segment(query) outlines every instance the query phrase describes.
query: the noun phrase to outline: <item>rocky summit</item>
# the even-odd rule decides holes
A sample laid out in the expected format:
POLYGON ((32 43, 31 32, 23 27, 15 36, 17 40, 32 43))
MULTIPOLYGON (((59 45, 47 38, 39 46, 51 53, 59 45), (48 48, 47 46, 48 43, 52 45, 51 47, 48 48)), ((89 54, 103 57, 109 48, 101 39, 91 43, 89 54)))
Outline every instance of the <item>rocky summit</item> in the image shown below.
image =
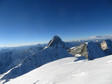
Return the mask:
POLYGON ((47 46, 47 47, 51 46, 49 47, 58 47, 56 46, 64 47, 65 45, 65 44, 61 39, 59 36, 55 35, 50 41, 47 46))

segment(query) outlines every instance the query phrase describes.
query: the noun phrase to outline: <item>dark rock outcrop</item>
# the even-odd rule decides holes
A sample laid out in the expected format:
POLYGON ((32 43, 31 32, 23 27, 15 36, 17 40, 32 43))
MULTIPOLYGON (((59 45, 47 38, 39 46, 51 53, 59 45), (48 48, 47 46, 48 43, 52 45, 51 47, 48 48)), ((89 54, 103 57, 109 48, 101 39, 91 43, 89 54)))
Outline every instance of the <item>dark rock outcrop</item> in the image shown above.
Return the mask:
POLYGON ((74 47, 68 50, 72 55, 76 56, 78 54, 81 56, 83 56, 90 60, 101 57, 105 56, 105 53, 103 51, 96 43, 92 42, 87 42, 89 43, 85 43, 78 45, 80 46, 74 47))
POLYGON ((55 35, 50 41, 47 46, 48 48, 48 46, 53 47, 58 47, 56 46, 64 47, 65 45, 65 44, 61 39, 59 36, 55 35))

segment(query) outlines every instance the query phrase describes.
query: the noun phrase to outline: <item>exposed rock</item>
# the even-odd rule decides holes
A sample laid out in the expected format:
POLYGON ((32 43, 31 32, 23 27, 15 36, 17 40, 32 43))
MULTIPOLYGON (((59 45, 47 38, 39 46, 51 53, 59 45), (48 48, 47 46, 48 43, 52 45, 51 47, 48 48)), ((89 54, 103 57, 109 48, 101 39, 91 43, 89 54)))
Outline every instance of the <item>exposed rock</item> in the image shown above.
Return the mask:
POLYGON ((104 49, 104 52, 108 55, 112 54, 112 41, 109 39, 104 41, 101 43, 101 47, 103 51, 104 49))
POLYGON ((64 47, 65 45, 65 44, 61 39, 59 36, 55 35, 50 41, 47 46, 48 48, 48 46, 53 47, 58 47, 56 46, 64 47))
POLYGON ((85 43, 78 45, 80 46, 74 47, 68 50, 72 55, 76 56, 78 54, 81 56, 83 56, 90 60, 101 57, 105 56, 105 54, 102 50, 97 44, 93 42, 88 42, 90 43, 85 43))
POLYGON ((29 53, 25 59, 17 66, 11 69, 10 72, 9 72, 3 76, 1 80, 7 79, 6 81, 10 80, 9 79, 17 77, 26 73, 45 64, 50 62, 56 60, 67 57, 73 57, 73 55, 69 54, 64 47, 64 42, 59 38, 61 37, 55 36, 54 36, 52 40, 49 42, 47 47, 38 52, 34 49, 29 49, 28 52, 29 53))

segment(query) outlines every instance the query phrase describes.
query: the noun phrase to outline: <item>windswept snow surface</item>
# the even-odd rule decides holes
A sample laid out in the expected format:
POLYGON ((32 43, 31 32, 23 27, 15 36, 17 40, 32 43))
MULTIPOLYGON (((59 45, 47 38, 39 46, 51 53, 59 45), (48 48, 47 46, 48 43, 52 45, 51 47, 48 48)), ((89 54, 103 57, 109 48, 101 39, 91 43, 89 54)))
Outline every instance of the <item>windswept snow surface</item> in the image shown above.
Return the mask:
POLYGON ((14 79, 13 79, 6 83, 7 84, 112 84, 112 55, 104 57, 89 61, 87 60, 73 61, 77 58, 71 57, 64 58, 56 61, 55 61, 48 63, 28 73, 14 79))
POLYGON ((60 59, 67 57, 73 57, 73 55, 69 54, 66 49, 65 47, 65 43, 59 38, 61 37, 55 36, 54 36, 52 40, 48 43, 47 47, 46 47, 38 52, 35 51, 31 49, 30 48, 29 53, 25 59, 20 63, 19 64, 18 66, 12 68, 7 72, 3 74, 2 75, 0 78, 1 78, 0 81, 5 80, 7 80, 3 82, 8 82, 10 79, 15 78, 29 72, 30 71, 43 65, 52 61, 60 59))

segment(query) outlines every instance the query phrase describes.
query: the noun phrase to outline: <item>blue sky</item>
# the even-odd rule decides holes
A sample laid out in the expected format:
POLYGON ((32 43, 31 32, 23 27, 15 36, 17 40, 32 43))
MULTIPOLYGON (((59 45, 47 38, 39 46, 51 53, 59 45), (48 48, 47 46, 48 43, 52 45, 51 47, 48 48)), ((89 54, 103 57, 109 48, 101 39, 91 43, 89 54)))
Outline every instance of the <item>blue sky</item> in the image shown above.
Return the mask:
POLYGON ((108 35, 112 34, 112 1, 110 0, 0 0, 0 45, 13 45, 24 44, 39 43, 48 42, 54 35, 58 35, 64 40, 72 40, 90 37, 91 36, 108 35))

